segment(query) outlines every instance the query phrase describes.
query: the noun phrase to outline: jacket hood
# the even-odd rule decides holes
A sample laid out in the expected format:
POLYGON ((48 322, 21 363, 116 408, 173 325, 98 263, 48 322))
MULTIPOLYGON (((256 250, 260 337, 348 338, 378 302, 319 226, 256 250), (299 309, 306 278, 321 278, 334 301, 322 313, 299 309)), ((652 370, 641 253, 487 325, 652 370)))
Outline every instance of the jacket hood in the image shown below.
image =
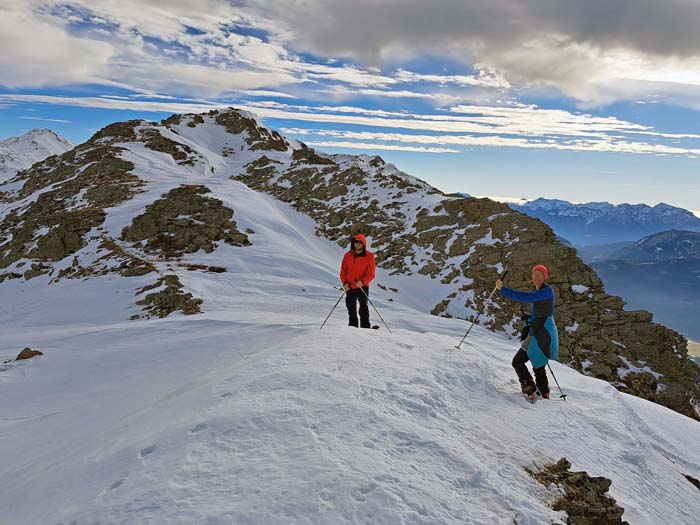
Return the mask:
POLYGON ((368 249, 368 246, 366 238, 362 233, 359 233, 353 236, 353 240, 359 240, 363 243, 365 251, 366 250, 368 249))

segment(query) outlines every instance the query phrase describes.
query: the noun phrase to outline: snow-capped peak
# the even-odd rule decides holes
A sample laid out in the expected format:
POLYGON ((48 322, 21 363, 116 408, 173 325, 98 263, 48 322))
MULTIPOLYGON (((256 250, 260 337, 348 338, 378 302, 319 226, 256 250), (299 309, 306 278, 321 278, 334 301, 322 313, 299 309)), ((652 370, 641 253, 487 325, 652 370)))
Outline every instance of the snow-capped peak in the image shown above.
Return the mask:
POLYGON ((50 129, 34 129, 20 136, 0 140, 0 181, 6 180, 14 176, 17 172, 28 168, 34 164, 52 155, 59 155, 73 148, 73 144, 50 129))

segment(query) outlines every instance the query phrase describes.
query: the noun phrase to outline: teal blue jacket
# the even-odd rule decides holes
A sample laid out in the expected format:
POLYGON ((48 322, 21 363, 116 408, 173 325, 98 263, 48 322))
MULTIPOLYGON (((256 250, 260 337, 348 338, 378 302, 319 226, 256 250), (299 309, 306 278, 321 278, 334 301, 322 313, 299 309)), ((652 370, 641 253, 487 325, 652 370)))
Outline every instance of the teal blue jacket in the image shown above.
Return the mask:
POLYGON ((527 350, 528 356, 534 368, 539 368, 546 365, 549 359, 559 360, 559 352, 558 330, 554 321, 555 301, 554 291, 546 282, 539 290, 535 289, 531 292, 523 292, 504 287, 499 291, 503 296, 516 301, 526 303, 531 303, 531 319, 530 332, 531 338, 527 350))

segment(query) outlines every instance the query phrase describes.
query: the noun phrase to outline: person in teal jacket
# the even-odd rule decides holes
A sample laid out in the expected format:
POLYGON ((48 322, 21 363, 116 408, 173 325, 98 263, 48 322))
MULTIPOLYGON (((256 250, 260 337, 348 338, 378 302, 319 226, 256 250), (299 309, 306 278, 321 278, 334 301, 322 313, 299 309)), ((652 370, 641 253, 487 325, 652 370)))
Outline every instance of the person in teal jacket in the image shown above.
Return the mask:
POLYGON ((546 368, 549 359, 558 360, 559 354, 558 332, 554 321, 555 301, 554 291, 546 282, 549 275, 548 269, 543 264, 537 264, 532 270, 533 291, 529 292, 518 291, 504 286, 500 278, 496 282, 496 287, 503 296, 516 301, 526 303, 531 303, 530 326, 526 338, 511 362, 518 376, 523 393, 531 398, 538 392, 544 398, 549 398, 549 389, 546 368), (535 378, 535 382, 525 364, 529 360, 532 364, 535 378))

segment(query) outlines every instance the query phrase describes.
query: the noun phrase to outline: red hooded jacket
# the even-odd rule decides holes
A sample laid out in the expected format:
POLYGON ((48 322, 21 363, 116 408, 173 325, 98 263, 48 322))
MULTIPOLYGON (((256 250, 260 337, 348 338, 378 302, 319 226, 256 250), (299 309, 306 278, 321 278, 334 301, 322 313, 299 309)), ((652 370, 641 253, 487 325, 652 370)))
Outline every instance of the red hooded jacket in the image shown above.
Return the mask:
POLYGON ((350 250, 345 255, 341 264, 340 279, 343 284, 348 283, 353 289, 358 288, 355 283, 361 280, 366 287, 375 278, 375 258, 373 253, 367 250, 367 242, 365 236, 361 233, 354 236, 353 238, 362 241, 364 248, 361 254, 356 254, 353 249, 354 247, 352 241, 350 250))

